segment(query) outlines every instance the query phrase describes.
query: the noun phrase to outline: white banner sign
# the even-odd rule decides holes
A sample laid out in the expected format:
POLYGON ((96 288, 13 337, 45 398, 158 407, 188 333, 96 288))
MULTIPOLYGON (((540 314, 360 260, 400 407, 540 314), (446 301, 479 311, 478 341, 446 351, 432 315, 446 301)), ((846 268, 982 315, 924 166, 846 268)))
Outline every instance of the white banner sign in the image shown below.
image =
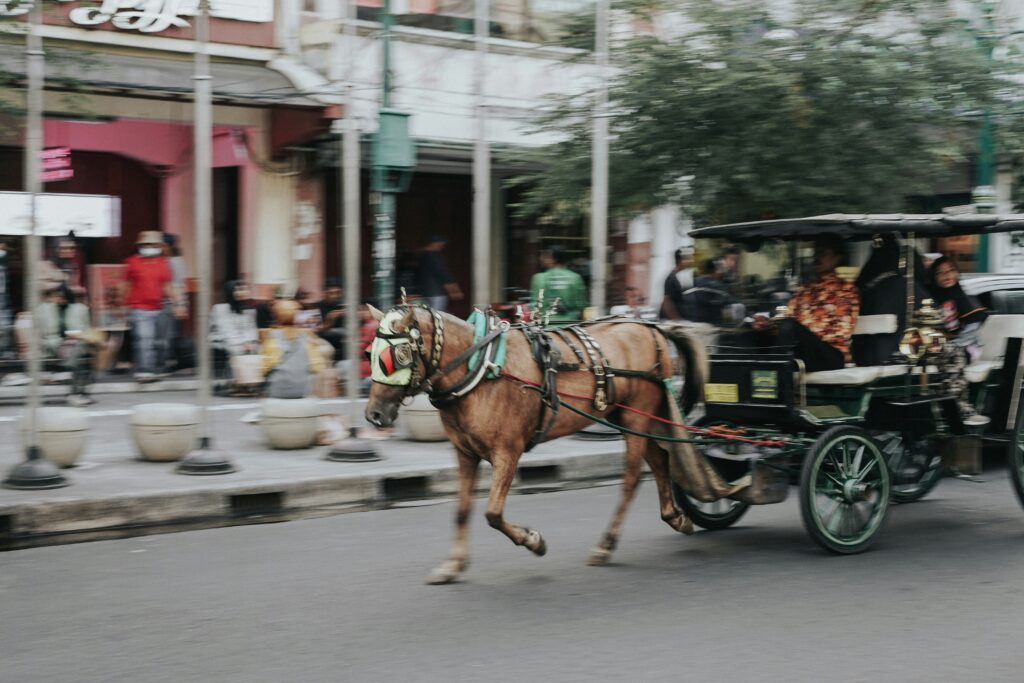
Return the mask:
MULTIPOLYGON (((136 30, 143 33, 158 33, 171 28, 187 28, 191 24, 183 17, 194 17, 197 13, 200 0, 104 0, 98 5, 73 8, 69 14, 69 19, 75 24, 85 26, 97 26, 109 23, 116 28, 124 30, 136 30)), ((211 16, 216 18, 259 23, 265 23, 274 21, 274 0, 211 0, 211 16)), ((15 16, 27 14, 33 5, 32 0, 0 0, 0 16, 15 16)), ((79 0, 57 0, 62 3, 77 2, 79 0)))
MULTIPOLYGON (((44 236, 63 236, 73 231, 77 237, 99 238, 120 236, 120 198, 106 195, 93 195, 44 193, 37 195, 37 234, 44 236)), ((0 235, 27 236, 31 231, 31 194, 18 192, 0 192, 0 214, 6 218, 0 225, 0 235)))

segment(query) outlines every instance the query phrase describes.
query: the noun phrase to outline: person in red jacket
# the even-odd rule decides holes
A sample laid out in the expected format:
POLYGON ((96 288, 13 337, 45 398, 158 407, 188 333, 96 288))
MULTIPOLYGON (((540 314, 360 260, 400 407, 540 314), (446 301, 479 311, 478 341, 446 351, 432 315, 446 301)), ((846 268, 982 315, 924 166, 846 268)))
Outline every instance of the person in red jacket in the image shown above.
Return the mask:
MULTIPOLYGON (((165 301, 179 302, 169 261, 163 254, 163 235, 157 231, 142 231, 136 242, 138 252, 125 260, 125 297, 133 332, 133 342, 136 380, 142 382, 152 381, 163 371, 166 360, 166 340, 158 339, 157 326, 165 301)), ((185 316, 185 310, 175 305, 174 313, 179 319, 185 316)))

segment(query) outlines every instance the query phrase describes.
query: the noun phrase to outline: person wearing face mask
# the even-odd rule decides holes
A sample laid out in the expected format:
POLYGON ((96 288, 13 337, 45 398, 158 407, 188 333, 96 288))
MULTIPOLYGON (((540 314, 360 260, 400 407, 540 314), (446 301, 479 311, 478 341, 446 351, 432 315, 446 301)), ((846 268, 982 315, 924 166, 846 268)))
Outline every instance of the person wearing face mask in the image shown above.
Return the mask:
MULTIPOLYGON (((132 326, 136 380, 140 382, 153 381, 165 366, 166 342, 157 335, 159 320, 165 301, 180 302, 179 295, 175 289, 173 275, 169 261, 163 254, 163 235, 157 231, 142 231, 136 243, 139 252, 125 260, 125 298, 132 326)), ((174 317, 181 319, 186 315, 184 309, 177 303, 174 307, 174 317)))

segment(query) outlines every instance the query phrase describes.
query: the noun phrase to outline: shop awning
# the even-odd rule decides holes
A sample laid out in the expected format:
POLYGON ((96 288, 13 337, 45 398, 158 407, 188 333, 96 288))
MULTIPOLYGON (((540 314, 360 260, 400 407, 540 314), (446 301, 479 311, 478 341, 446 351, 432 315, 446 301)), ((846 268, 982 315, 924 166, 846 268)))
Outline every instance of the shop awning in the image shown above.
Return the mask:
MULTIPOLYGON (((47 46, 47 87, 52 88, 61 82, 76 83, 96 93, 160 96, 189 99, 193 91, 193 63, 189 57, 157 57, 117 52, 99 52, 47 46)), ((270 105, 323 108, 326 104, 317 101, 308 93, 302 92, 282 73, 266 65, 254 63, 210 61, 214 99, 218 102, 266 106, 270 105)), ((25 59, 22 46, 17 44, 0 44, 0 71, 21 75, 25 74, 25 59)))

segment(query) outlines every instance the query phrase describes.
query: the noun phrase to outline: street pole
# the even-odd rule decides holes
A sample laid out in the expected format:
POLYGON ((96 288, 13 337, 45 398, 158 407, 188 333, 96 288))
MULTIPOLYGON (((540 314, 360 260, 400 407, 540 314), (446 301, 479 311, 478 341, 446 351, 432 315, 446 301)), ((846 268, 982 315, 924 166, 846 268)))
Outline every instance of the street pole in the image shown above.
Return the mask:
POLYGON ((490 284, 491 268, 491 168, 490 147, 487 138, 487 112, 485 96, 486 63, 487 59, 489 30, 489 0, 475 0, 475 32, 476 54, 474 81, 475 111, 475 123, 476 131, 473 158, 473 280, 472 305, 485 311, 491 302, 490 284))
MULTIPOLYGON (((396 198, 386 179, 387 170, 375 166, 373 188, 377 203, 375 213, 373 252, 373 266, 374 302, 378 308, 385 311, 390 309, 394 302, 394 283, 396 198)), ((391 0, 384 0, 382 20, 382 93, 381 110, 389 109, 391 105, 391 33, 393 22, 391 11, 391 0)), ((379 147, 384 132, 379 130, 375 144, 379 147)))
MULTIPOLYGON (((343 102, 343 119, 335 123, 341 123, 341 179, 340 192, 343 202, 341 261, 344 269, 346 316, 346 356, 349 360, 345 379, 346 395, 349 402, 350 436, 328 452, 326 459, 344 462, 381 460, 372 441, 358 438, 358 401, 360 397, 360 322, 359 313, 361 284, 360 261, 360 136, 354 110, 354 68, 357 49, 356 16, 356 0, 343 0, 345 8, 343 40, 339 35, 336 52, 336 61, 340 62, 343 54, 347 60, 343 102), (342 43, 347 43, 347 49, 342 50, 342 43)), ((340 75, 342 71, 339 64, 336 73, 340 75)))
POLYGON ((606 305, 608 194, 608 116, 607 112, 608 92, 607 86, 608 52, 608 28, 609 0, 598 0, 597 4, 594 58, 599 80, 592 125, 592 177, 591 200, 591 271, 590 302, 599 316, 604 314, 606 305))
POLYGON ((208 332, 211 303, 212 210, 212 88, 209 61, 209 0, 200 0, 196 23, 196 46, 194 68, 194 215, 196 255, 195 259, 199 287, 195 320, 200 377, 197 400, 200 411, 200 440, 197 449, 184 458, 176 468, 177 473, 192 475, 214 475, 234 472, 235 468, 225 456, 212 448, 212 433, 209 410, 211 391, 211 364, 208 332))
POLYGON ((41 239, 37 232, 38 207, 37 198, 42 191, 41 162, 43 147, 43 103, 45 71, 45 58, 40 31, 42 20, 42 2, 37 0, 30 10, 26 44, 27 82, 26 111, 26 138, 24 152, 24 189, 30 196, 30 234, 24 239, 26 256, 25 281, 28 309, 32 316, 28 354, 28 366, 30 378, 27 412, 24 417, 27 443, 26 460, 13 468, 3 484, 5 488, 28 490, 51 489, 65 486, 69 483, 60 473, 55 465, 42 457, 39 446, 38 416, 40 405, 40 339, 38 319, 39 300, 38 265, 41 258, 41 239))

